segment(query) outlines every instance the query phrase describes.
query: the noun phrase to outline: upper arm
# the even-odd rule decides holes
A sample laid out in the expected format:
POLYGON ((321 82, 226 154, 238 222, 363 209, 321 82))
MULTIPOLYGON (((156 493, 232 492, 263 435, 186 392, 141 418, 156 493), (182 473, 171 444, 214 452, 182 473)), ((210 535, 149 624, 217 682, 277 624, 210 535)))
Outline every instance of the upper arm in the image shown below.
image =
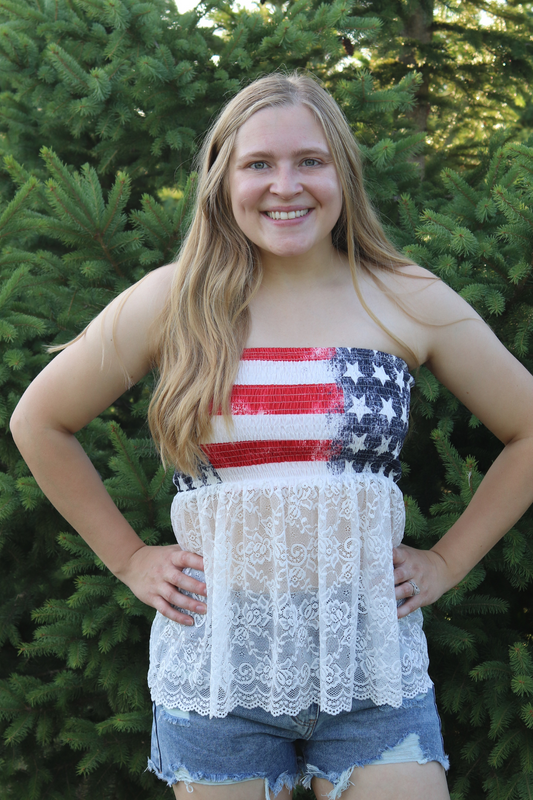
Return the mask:
POLYGON ((172 265, 154 271, 126 292, 119 296, 94 319, 81 337, 58 354, 34 380, 21 399, 13 418, 15 424, 27 421, 45 427, 50 427, 74 433, 93 419, 115 401, 129 386, 138 381, 151 370, 152 360, 150 329, 162 310, 169 291, 173 270, 172 265))
POLYGON ((427 336, 427 366, 444 385, 504 443, 528 436, 533 436, 533 376, 503 345, 489 327, 465 301, 448 287, 439 281, 428 287, 422 307, 424 316, 429 314, 434 323, 423 326, 427 336))

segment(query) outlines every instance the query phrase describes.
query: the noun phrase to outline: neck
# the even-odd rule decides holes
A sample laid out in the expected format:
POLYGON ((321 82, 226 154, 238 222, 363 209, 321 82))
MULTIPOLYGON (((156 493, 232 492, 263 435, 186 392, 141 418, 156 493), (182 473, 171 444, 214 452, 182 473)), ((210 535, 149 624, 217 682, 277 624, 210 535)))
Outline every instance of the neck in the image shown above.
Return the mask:
POLYGON ((265 252, 261 253, 263 272, 263 286, 272 289, 291 289, 300 290, 308 287, 327 284, 338 279, 340 275, 345 273, 346 267, 346 258, 330 244, 328 248, 321 248, 320 252, 307 253, 302 255, 285 257, 265 252))

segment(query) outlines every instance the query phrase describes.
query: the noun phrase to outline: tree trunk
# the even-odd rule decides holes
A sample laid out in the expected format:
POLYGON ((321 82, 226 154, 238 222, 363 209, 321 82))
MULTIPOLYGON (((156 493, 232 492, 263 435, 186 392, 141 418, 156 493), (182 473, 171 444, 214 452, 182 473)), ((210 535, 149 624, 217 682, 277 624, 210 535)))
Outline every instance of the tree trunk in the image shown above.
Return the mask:
MULTIPOLYGON (((398 59, 405 65, 420 72, 423 77, 423 81, 415 95, 417 102, 415 108, 410 112, 409 116, 416 130, 426 132, 430 110, 429 93, 429 70, 426 66, 423 54, 424 47, 431 43, 433 32, 432 28, 434 8, 434 0, 424 0, 416 6, 412 12, 404 18, 404 26, 401 33, 403 40, 403 52, 398 59)), ((413 157, 413 162, 419 164, 422 176, 424 176, 425 156, 421 155, 413 157)))

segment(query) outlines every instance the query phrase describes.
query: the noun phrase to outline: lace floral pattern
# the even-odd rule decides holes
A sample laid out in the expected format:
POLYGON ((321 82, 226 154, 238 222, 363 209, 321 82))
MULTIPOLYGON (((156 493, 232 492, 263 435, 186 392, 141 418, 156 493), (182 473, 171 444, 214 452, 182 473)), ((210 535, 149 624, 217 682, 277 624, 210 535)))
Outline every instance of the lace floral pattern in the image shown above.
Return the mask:
POLYGON ((427 674, 427 653, 419 611, 397 621, 391 549, 400 542, 405 510, 400 490, 390 479, 364 474, 357 477, 262 485, 215 487, 175 496, 171 520, 182 548, 203 553, 208 597, 208 615, 194 615, 195 626, 188 629, 157 614, 153 630, 149 681, 155 703, 222 718, 236 706, 260 706, 274 715, 295 714, 313 702, 332 715, 351 708, 352 698, 369 698, 378 704, 401 705, 402 697, 412 697, 432 686, 427 674))

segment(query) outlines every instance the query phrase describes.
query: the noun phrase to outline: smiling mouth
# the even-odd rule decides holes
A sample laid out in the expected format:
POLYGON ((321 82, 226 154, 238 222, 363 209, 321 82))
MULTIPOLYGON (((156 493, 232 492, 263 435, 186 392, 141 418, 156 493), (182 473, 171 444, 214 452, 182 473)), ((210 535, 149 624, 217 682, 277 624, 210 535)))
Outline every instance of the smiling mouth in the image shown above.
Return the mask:
POLYGON ((307 215, 312 209, 308 209, 298 210, 286 212, 284 211, 265 211, 264 213, 270 218, 274 220, 282 220, 299 218, 307 215))

